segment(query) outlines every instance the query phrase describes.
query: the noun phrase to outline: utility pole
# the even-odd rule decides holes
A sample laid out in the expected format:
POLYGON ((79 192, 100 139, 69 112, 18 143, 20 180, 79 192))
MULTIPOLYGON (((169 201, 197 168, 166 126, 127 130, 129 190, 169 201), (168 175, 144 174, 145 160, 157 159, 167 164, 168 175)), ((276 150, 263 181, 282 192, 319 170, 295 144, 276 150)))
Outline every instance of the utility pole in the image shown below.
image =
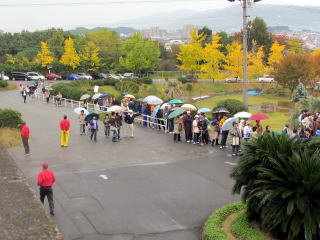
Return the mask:
POLYGON ((247 69, 247 59, 248 43, 247 24, 247 0, 243 0, 243 6, 242 4, 243 10, 243 101, 246 107, 247 105, 248 107, 248 88, 247 69))

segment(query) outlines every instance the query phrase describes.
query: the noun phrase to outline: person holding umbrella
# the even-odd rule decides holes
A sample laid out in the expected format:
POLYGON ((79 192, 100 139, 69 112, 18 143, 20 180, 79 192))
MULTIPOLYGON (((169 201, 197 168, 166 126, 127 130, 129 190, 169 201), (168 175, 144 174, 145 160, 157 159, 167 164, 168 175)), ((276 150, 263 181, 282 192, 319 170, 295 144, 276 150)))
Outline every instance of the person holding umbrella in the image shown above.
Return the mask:
POLYGON ((219 120, 217 116, 212 122, 211 125, 212 125, 214 129, 213 128, 214 133, 213 133, 212 148, 215 144, 216 146, 220 145, 219 143, 219 139, 220 131, 219 120))
POLYGON ((78 117, 78 121, 80 125, 80 135, 84 135, 85 133, 86 122, 85 119, 87 115, 85 114, 84 110, 81 110, 81 112, 79 116, 78 117))
POLYGON ((230 135, 232 136, 232 156, 234 156, 238 155, 239 150, 240 146, 240 140, 241 134, 238 125, 238 123, 234 121, 232 124, 233 127, 232 128, 230 131, 230 135))
POLYGON ((185 126, 185 134, 186 142, 189 143, 191 142, 193 138, 192 135, 192 128, 193 118, 190 111, 187 111, 187 112, 184 118, 185 126))
POLYGON ((63 120, 60 121, 61 138, 60 139, 61 147, 68 147, 69 136, 70 134, 70 122, 66 115, 65 114, 63 120))
POLYGON ((117 136, 118 132, 117 129, 116 116, 115 112, 112 112, 109 120, 110 125, 110 129, 113 133, 112 142, 117 142, 118 140, 118 134, 117 136))
POLYGON ((94 138, 95 143, 97 140, 98 123, 97 117, 98 116, 93 116, 93 117, 90 121, 90 127, 91 133, 90 140, 92 140, 94 138))

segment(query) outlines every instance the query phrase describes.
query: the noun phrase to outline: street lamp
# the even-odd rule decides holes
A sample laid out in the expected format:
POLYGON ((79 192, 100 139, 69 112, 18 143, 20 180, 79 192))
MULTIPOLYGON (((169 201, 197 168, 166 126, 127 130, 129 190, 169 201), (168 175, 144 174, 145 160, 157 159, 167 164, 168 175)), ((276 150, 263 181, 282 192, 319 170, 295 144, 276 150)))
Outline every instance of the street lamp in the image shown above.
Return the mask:
MULTIPOLYGON (((246 106, 248 106, 248 93, 247 95, 248 89, 247 69, 247 57, 248 46, 247 21, 247 8, 249 4, 250 6, 252 2, 258 2, 262 0, 238 0, 242 2, 243 14, 243 101, 246 106)), ((235 0, 229 0, 227 1, 232 2, 237 1, 235 0)))

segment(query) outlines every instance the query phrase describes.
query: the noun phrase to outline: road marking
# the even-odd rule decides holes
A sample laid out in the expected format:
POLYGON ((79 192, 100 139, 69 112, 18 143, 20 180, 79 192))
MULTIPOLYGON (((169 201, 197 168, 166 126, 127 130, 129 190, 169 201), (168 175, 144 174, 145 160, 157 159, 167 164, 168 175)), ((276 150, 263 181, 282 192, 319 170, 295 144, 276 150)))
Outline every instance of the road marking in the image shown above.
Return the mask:
POLYGON ((108 179, 107 175, 103 174, 99 175, 99 177, 105 180, 109 180, 108 179))
POLYGON ((226 162, 225 162, 227 165, 236 166, 237 164, 238 163, 226 162))

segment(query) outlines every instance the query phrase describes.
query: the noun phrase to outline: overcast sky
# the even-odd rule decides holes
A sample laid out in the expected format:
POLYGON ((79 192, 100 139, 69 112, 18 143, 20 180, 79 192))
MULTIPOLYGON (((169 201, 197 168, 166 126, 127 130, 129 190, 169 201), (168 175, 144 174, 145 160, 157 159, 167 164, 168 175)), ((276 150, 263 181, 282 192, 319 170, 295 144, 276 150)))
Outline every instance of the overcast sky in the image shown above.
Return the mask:
MULTIPOLYGON (((222 8, 234 5, 239 5, 238 1, 232 3, 225 0, 85 0, 0 0, 0 29, 12 32, 24 30, 40 30, 55 27, 61 27, 65 29, 70 29, 81 26, 93 27, 100 26, 114 26, 116 22, 128 20, 160 12, 165 12, 180 11, 185 9, 198 10, 198 11, 211 9, 222 8)), ((259 4, 280 4, 320 6, 320 0, 262 0, 259 4)))

